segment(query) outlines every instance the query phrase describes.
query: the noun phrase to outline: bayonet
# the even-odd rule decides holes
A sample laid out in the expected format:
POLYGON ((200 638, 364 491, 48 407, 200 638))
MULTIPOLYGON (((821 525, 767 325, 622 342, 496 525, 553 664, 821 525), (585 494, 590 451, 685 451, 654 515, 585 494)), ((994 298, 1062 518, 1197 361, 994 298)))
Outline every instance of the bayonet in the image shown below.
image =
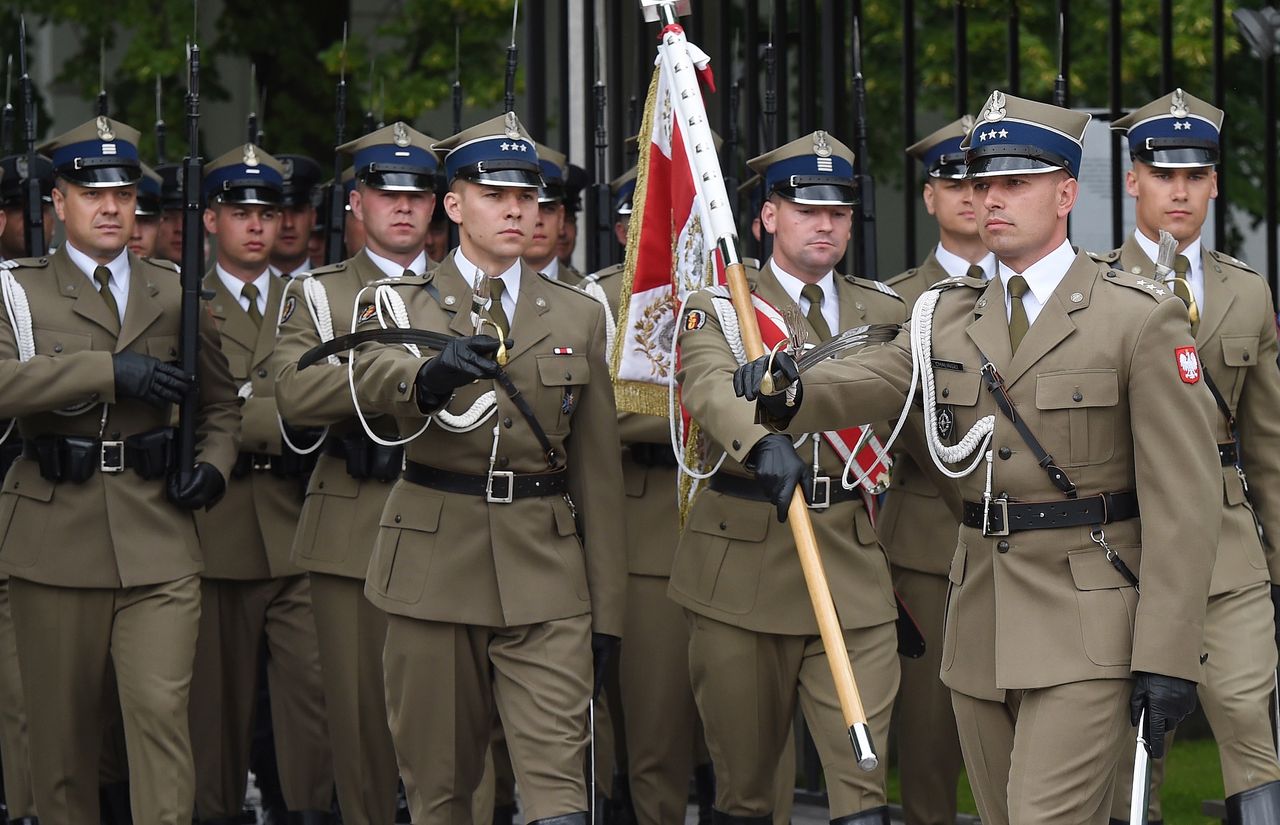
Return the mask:
POLYGON ((367 134, 375 130, 376 126, 376 119, 374 111, 374 87, 376 59, 371 57, 370 61, 369 70, 367 101, 367 106, 364 118, 364 132, 367 134))
POLYGON ((517 58, 518 52, 516 41, 517 26, 519 5, 519 0, 515 0, 513 4, 513 11, 510 43, 507 50, 504 104, 504 111, 509 112, 515 111, 515 88, 516 74, 518 62, 517 58))
POLYGON ((246 142, 252 144, 257 142, 258 126, 258 117, 255 105, 259 93, 256 76, 256 63, 250 63, 249 90, 250 111, 247 118, 246 142))
POLYGON ((105 39, 104 37, 100 39, 99 82, 100 89, 97 99, 97 115, 104 117, 109 116, 109 109, 108 94, 106 90, 105 76, 106 72, 105 67, 105 39))
POLYGON ((862 69, 862 52, 860 32, 860 18, 855 15, 853 21, 853 80, 855 127, 855 176, 858 194, 858 205, 855 209, 854 234, 855 253, 857 257, 856 275, 875 280, 877 271, 877 248, 875 230, 875 190, 874 179, 868 171, 869 163, 869 134, 865 82, 862 69))
POLYGON ((44 210, 36 157, 37 115, 33 85, 28 69, 26 50, 26 35, 25 16, 20 16, 19 46, 20 86, 23 100, 24 138, 28 174, 23 186, 24 234, 26 255, 33 257, 43 256, 47 250, 44 232, 44 210))
POLYGON ((15 116, 15 109, 11 101, 12 67, 12 53, 7 58, 5 101, 3 110, 0 114, 0 152, 8 154, 12 145, 15 116))
POLYGON ((1054 105, 1065 108, 1067 104, 1067 80, 1065 74, 1065 37, 1066 33, 1065 26, 1065 16, 1061 11, 1059 15, 1058 38, 1058 72, 1054 82, 1053 97, 1054 105))
POLYGON ((455 24, 455 72, 452 86, 453 124, 453 134, 458 134, 462 129, 463 87, 460 77, 460 27, 455 24))
POLYGON ((158 165, 166 163, 166 125, 163 118, 162 95, 162 80, 158 75, 155 80, 155 107, 156 117, 155 121, 156 157, 158 165))
POLYGON ((329 209, 329 216, 325 249, 325 260, 328 265, 344 259, 345 189, 342 182, 342 155, 336 149, 345 143, 345 127, 347 112, 347 92, 345 74, 346 70, 348 34, 347 26, 344 22, 342 45, 340 56, 340 78, 337 84, 335 94, 335 149, 333 179, 330 186, 329 209))
POLYGON ((603 4, 597 1, 595 10, 598 28, 594 40, 593 64, 596 77, 593 87, 595 169, 594 197, 595 205, 595 243, 591 262, 596 270, 603 268, 613 260, 614 238, 612 230, 612 197, 607 166, 608 139, 606 113, 607 105, 606 74, 601 51, 605 40, 602 30, 605 20, 603 4))

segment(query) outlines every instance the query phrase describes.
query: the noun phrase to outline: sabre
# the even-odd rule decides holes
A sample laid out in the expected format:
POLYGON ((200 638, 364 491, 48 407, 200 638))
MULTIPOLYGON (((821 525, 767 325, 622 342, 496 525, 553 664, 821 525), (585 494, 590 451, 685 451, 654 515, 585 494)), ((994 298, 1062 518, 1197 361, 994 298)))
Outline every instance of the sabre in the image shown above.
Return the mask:
POLYGON ((1151 765, 1146 741, 1143 734, 1146 720, 1146 710, 1140 714, 1138 724, 1137 745, 1135 753, 1130 800, 1129 825, 1146 825, 1149 800, 1151 765))
POLYGON ((491 288, 492 280, 481 270, 477 269, 473 283, 472 304, 472 316, 474 335, 482 334, 485 324, 492 326, 499 341, 499 348, 495 359, 500 366, 505 366, 508 358, 505 340, 507 331, 502 329, 490 318, 484 317, 485 311, 489 309, 493 301, 491 288))

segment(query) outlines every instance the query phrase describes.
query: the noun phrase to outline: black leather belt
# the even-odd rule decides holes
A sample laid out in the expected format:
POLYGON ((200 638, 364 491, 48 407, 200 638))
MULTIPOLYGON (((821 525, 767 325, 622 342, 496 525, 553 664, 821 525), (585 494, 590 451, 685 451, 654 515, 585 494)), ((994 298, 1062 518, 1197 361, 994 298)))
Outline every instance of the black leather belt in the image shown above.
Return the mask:
POLYGON ((404 464, 404 450, 402 446, 387 446, 376 443, 362 431, 354 431, 341 436, 330 436, 326 441, 323 449, 327 455, 343 460, 348 474, 355 479, 374 479, 385 482, 392 481, 399 477, 404 464))
POLYGON ((405 480, 437 490, 468 495, 481 496, 491 503, 510 503, 513 499, 566 494, 567 490, 567 472, 563 470, 549 473, 531 474, 520 474, 508 471, 494 471, 487 475, 477 475, 448 471, 408 460, 404 473, 405 480))
POLYGON ((1133 518, 1138 515, 1138 499, 1134 491, 1104 493, 1067 500, 1042 502, 1016 502, 1005 499, 992 499, 989 507, 983 502, 963 502, 963 524, 968 527, 982 529, 985 536, 1001 536, 1020 531, 1085 526, 1091 527, 1133 518))
POLYGON ((1239 460, 1239 454, 1236 442, 1217 443, 1221 465, 1225 467, 1238 465, 1239 460))
POLYGON ((676 467, 677 463, 670 444, 649 443, 639 442, 628 445, 631 458, 637 464, 654 467, 676 467))
POLYGON ((163 477, 170 468, 173 457, 174 429, 165 427, 129 436, 120 440, 105 440, 92 437, 41 435, 23 441, 22 456, 37 462, 41 476, 50 481, 82 483, 95 473, 118 474, 130 469, 147 480, 163 477))
MULTIPOLYGON (((807 472, 801 481, 807 506, 811 509, 822 510, 834 504, 863 499, 859 489, 847 490, 840 484, 839 479, 829 476, 819 476, 815 478, 807 472)), ((770 501, 768 497, 759 487, 758 483, 755 479, 731 475, 724 473, 717 473, 707 482, 711 490, 730 496, 755 501, 770 501)))
POLYGON ((318 456, 315 452, 303 455, 287 449, 280 455, 251 452, 240 452, 232 468, 232 478, 243 478, 251 472, 269 472, 278 478, 298 478, 306 476, 313 470, 318 456))

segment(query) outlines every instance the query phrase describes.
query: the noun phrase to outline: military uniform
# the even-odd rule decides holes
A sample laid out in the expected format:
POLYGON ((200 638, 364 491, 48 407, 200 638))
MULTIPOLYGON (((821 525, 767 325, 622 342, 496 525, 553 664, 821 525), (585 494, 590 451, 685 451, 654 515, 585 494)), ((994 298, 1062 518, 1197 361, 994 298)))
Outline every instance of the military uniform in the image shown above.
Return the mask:
MULTIPOLYGON (((502 310, 513 326, 507 374, 531 407, 553 451, 555 466, 506 392, 487 380, 461 386, 427 417, 417 402, 417 373, 431 362, 396 345, 361 350, 354 370, 360 405, 367 412, 394 416, 406 437, 431 424, 406 445, 407 471, 388 497, 369 570, 365 594, 389 615, 384 661, 390 724, 415 823, 468 820, 471 796, 480 779, 495 704, 501 714, 527 821, 554 818, 556 823, 586 823, 586 788, 583 775, 594 648, 621 634, 625 575, 620 527, 621 483, 612 388, 606 377, 604 311, 587 295, 539 276, 516 262, 503 279, 518 274, 518 300, 502 310), (492 421, 472 428, 461 417, 487 391, 494 390, 492 421)), ((436 146, 450 178, 487 186, 536 187, 539 173, 531 142, 513 114, 473 128, 436 146)), ((467 336, 475 329, 468 313, 474 265, 461 260, 461 247, 428 275, 388 284, 404 302, 411 327, 467 336)))
MULTIPOLYGON (((1014 353, 1004 271, 988 283, 965 277, 948 281, 932 315, 930 372, 937 409, 926 400, 925 417, 946 411, 952 439, 986 416, 994 416, 993 438, 963 461, 976 469, 957 481, 966 505, 951 569, 941 676, 951 690, 968 774, 984 823, 1107 822, 1114 770, 1124 739, 1134 735, 1128 719, 1131 691, 1149 718, 1162 712, 1144 698, 1159 690, 1171 698, 1166 724, 1176 724, 1199 677, 1204 608, 1221 513, 1214 510, 1187 518, 1184 501, 1212 501, 1220 495, 1220 471, 1212 444, 1213 401, 1201 381, 1184 310, 1167 289, 1100 264, 1064 243, 1032 266, 1061 275, 1014 353), (1066 479, 1048 472, 984 387, 983 365, 990 362, 1019 417, 1076 488, 1075 498, 1065 495, 1066 479), (1141 596, 1108 554, 1107 546, 1141 582, 1141 596)), ((1086 116, 995 92, 966 143, 970 175, 1035 174, 1058 167, 1077 174, 1086 116)), ((787 427, 799 431, 882 416, 899 408, 912 378, 909 329, 895 343, 818 365, 804 375, 800 408, 787 427)))
MULTIPOLYGON (((278 155, 278 159, 283 167, 283 175, 281 206, 288 208, 311 210, 310 226, 307 231, 308 236, 318 230, 323 232, 316 215, 316 195, 324 176, 320 166, 314 159, 300 155, 278 155)), ((300 264, 292 265, 289 271, 282 270, 285 261, 275 261, 269 266, 274 275, 296 279, 304 276, 313 268, 305 254, 300 264)))
MULTIPOLYGON (((716 821, 739 823, 770 821, 774 805, 774 776, 799 703, 823 760, 833 823, 888 823, 884 761, 874 772, 861 772, 849 752, 849 742, 790 528, 774 519, 774 511, 744 464, 768 434, 753 422, 752 407, 731 394, 729 379, 737 363, 718 313, 731 311, 724 290, 704 290, 691 295, 679 329, 681 398, 690 415, 727 456, 724 465, 695 498, 671 568, 670 596, 686 609, 690 631, 689 660, 691 680, 716 771, 716 821)), ((839 483, 845 462, 819 434, 796 449, 810 475, 825 478, 829 495, 813 494, 813 524, 874 740, 884 743, 899 679, 895 622, 897 614, 886 557, 877 540, 862 488, 846 492, 839 483)), ((847 205, 853 202, 852 151, 820 131, 751 161, 771 194, 803 204, 847 205)), ((835 299, 839 326, 823 321, 832 331, 870 323, 903 321, 907 312, 900 298, 874 282, 828 273, 822 306, 835 299)), ((800 288, 800 279, 779 272, 773 259, 748 277, 755 295, 781 311, 800 302, 784 286, 784 277, 800 288)), ((821 340, 811 318, 806 324, 809 341, 821 340)))
MULTIPOLYGON (((28 712, 33 786, 39 817, 48 824, 98 821, 98 757, 104 723, 103 682, 108 667, 115 666, 127 737, 135 822, 189 823, 193 804, 193 769, 187 717, 187 698, 200 609, 198 574, 203 566, 192 515, 166 500, 167 436, 172 407, 125 396, 116 378, 118 364, 131 359, 153 365, 177 357, 181 290, 172 268, 123 253, 106 268, 114 313, 69 243, 49 258, 20 260, 10 273, 26 294, 35 355, 24 359, 17 346, 25 326, 20 311, 17 332, 7 311, 0 316, 0 415, 17 417, 29 450, 11 469, 0 492, 0 568, 10 575, 10 594, 28 712)), ((240 411, 213 323, 201 323, 197 475, 200 480, 229 476, 235 453, 240 411)), ((137 179, 136 130, 102 117, 50 143, 46 150, 70 186, 129 186, 137 179)), ((202 491, 216 496, 216 481, 202 491)))
MULTIPOLYGON (((958 501, 949 501, 942 493, 953 486, 935 484, 934 474, 919 466, 907 448, 895 451, 891 485, 876 523, 879 541, 889 555, 894 586, 908 608, 926 643, 923 656, 902 659, 901 687, 896 702, 895 735, 906 825, 951 825, 957 817, 956 787, 964 766, 949 691, 940 679, 940 674, 948 569, 959 529, 958 501)), ((961 179, 966 172, 959 146, 972 119, 970 115, 941 128, 907 150, 922 162, 930 179, 961 179)), ((910 308, 932 284, 968 272, 968 263, 939 244, 920 265, 886 280, 910 308)), ((994 256, 988 254, 983 271, 989 276, 995 270, 994 256)), ((923 467, 930 467, 930 458, 922 457, 923 467)), ((906 443, 915 430, 906 430, 906 443)))
MULTIPOLYGON (((286 804, 309 821, 323 821, 331 804, 333 768, 325 724, 319 655, 308 578, 288 559, 301 508, 308 462, 283 443, 274 390, 274 374, 268 369, 276 338, 273 320, 278 317, 286 282, 270 274, 264 262, 259 282, 245 282, 261 292, 246 297, 247 311, 228 285, 244 286, 216 265, 203 280, 212 314, 220 329, 223 349, 243 401, 240 452, 223 500, 195 518, 206 563, 202 585, 203 606, 192 687, 191 726, 197 773, 196 811, 201 822, 223 822, 237 817, 242 809, 248 772, 259 657, 266 642, 267 671, 281 785, 286 804)), ((273 206, 279 191, 279 163, 257 148, 246 144, 213 161, 206 170, 205 190, 212 208, 248 204, 273 206)))
MULTIPOLYGON (((286 289, 274 362, 281 413, 298 426, 327 426, 327 441, 310 481, 292 552, 293 563, 309 571, 318 634, 328 720, 334 755, 339 803, 345 824, 382 825, 395 817, 398 771, 388 721, 382 665, 387 616, 364 597, 365 578, 385 501, 403 465, 403 447, 380 445, 368 437, 355 415, 345 357, 298 370, 298 357, 322 342, 320 327, 337 337, 352 331, 352 309, 361 290, 380 280, 404 275, 404 270, 365 249, 349 260, 314 270, 308 283, 294 281, 286 289)), ((413 156, 400 164, 416 170, 401 185, 427 188, 438 165, 429 147, 435 140, 399 123, 410 145, 402 149, 394 144, 397 123, 353 142, 374 151, 409 151, 413 156)), ((396 438, 394 422, 386 416, 369 419, 368 424, 383 441, 396 438)), ((424 254, 408 268, 419 276, 428 269, 424 254)), ((366 170, 377 158, 361 156, 360 165, 366 170)))
MULTIPOLYGON (((1280 581, 1280 561, 1270 537, 1280 535, 1280 429, 1275 413, 1280 407, 1280 370, 1276 369, 1277 349, 1272 296, 1265 279, 1233 257, 1204 248, 1198 238, 1183 250, 1191 265, 1186 277, 1196 305, 1195 342, 1208 381, 1212 381, 1223 401, 1213 424, 1222 466, 1222 530, 1211 580, 1205 625, 1205 659, 1197 693, 1219 745, 1229 824, 1271 822, 1280 809, 1280 769, 1269 718, 1277 661, 1271 583, 1280 581)), ((1224 112, 1178 90, 1115 122, 1113 128, 1127 133, 1134 161, 1157 169, 1200 164, 1207 174, 1217 160, 1217 135, 1224 112), (1160 149, 1147 149, 1146 138, 1155 138, 1160 149)), ((1117 269, 1148 280, 1158 278, 1153 261, 1155 244, 1136 229, 1121 248, 1099 258, 1117 269)), ((1128 820, 1134 744, 1130 744, 1117 772, 1112 818, 1128 820)), ((1162 820, 1159 790, 1163 777, 1163 762, 1153 763, 1152 821, 1162 820)))

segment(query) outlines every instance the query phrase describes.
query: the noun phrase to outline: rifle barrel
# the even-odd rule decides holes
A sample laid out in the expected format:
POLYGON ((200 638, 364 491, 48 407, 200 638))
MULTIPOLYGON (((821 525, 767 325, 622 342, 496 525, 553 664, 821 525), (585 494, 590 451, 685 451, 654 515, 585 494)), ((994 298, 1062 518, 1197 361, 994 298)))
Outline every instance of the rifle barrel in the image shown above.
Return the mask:
POLYGON ((20 43, 19 52, 21 93, 23 98, 24 136, 26 155, 29 173, 23 191, 25 253, 32 257, 42 256, 48 251, 44 233, 43 202, 39 178, 36 174, 37 165, 35 144, 37 135, 36 110, 33 84, 28 70, 26 52, 26 34, 25 19, 20 17, 20 43))
MULTIPOLYGON (((186 113, 189 153, 184 159, 182 169, 183 195, 182 252, 179 363, 182 371, 197 376, 199 363, 200 283, 204 268, 203 231, 201 200, 203 165, 199 145, 199 81, 200 61, 199 46, 193 43, 188 51, 188 92, 186 98, 186 113)), ((179 406, 178 447, 178 468, 187 471, 194 466, 199 399, 196 392, 186 394, 179 406)))

